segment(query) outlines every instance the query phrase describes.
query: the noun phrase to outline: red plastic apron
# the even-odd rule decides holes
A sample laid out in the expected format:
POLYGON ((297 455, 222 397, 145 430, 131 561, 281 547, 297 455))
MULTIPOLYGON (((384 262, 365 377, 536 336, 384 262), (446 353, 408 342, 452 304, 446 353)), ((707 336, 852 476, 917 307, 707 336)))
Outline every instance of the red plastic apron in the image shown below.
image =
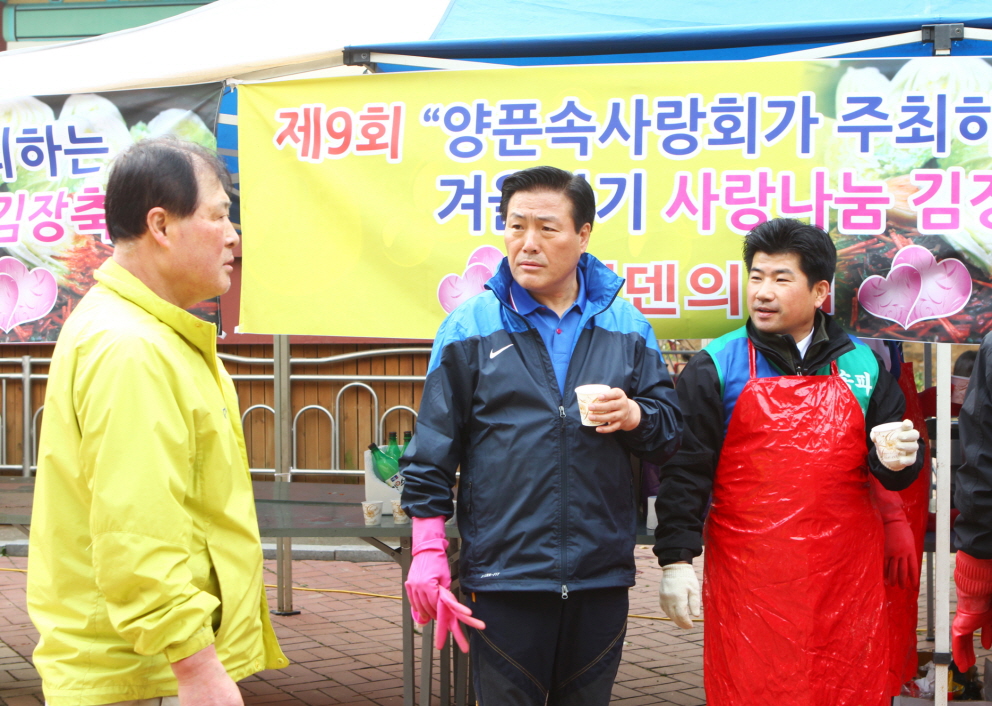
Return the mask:
POLYGON ((852 392, 831 364, 832 375, 755 378, 755 353, 749 341, 750 378, 737 401, 715 474, 712 505, 705 528, 704 633, 704 678, 709 706, 793 706, 883 706, 887 672, 883 574, 883 541, 881 521, 869 495, 864 416, 852 392))
MULTIPOLYGON (((889 631, 890 658, 889 677, 887 693, 893 696, 898 695, 903 684, 917 675, 917 636, 919 587, 908 589, 885 586, 889 631)), ((915 384, 915 378, 912 363, 903 363, 899 383, 906 399, 905 418, 910 419, 926 442, 924 464, 916 481, 908 488, 899 492, 904 510, 913 531, 918 565, 921 566, 927 520, 930 482, 929 442, 924 418, 915 384)))

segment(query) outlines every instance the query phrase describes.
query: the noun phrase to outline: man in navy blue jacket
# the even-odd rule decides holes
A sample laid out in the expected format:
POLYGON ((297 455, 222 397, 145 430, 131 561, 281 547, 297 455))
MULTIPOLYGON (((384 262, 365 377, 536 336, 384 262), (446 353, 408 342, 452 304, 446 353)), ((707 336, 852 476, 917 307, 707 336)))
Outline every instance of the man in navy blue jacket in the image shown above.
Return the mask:
POLYGON ((680 445, 681 419, 677 399, 649 322, 618 294, 624 281, 586 252, 595 213, 595 197, 586 180, 552 167, 534 167, 505 178, 501 203, 507 255, 484 292, 464 303, 444 320, 435 340, 414 438, 401 462, 405 480, 402 504, 414 521, 414 557, 407 586, 416 620, 436 619, 442 640, 450 629, 464 646, 457 621, 487 628, 471 631, 474 684, 482 706, 509 704, 607 704, 620 659, 628 609, 627 591, 634 584, 635 498, 629 454, 663 464, 680 445), (457 604, 450 592, 442 521, 453 514, 452 493, 458 468, 458 527, 463 540, 460 571, 462 588, 469 596, 468 607, 457 604), (604 384, 610 389, 588 408, 596 426, 582 426, 574 389, 584 384, 604 384))

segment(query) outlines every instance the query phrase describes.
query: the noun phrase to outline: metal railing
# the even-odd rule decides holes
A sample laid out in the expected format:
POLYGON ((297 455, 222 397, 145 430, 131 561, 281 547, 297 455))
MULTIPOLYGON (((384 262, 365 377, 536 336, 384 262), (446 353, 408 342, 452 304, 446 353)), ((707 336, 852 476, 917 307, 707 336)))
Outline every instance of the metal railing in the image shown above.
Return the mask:
MULTIPOLYGON (((369 383, 424 383, 425 375, 326 374, 320 373, 298 374, 290 373, 290 384, 308 382, 341 382, 345 384, 337 391, 333 412, 321 404, 307 404, 294 412, 291 431, 292 464, 290 475, 323 475, 349 477, 360 477, 364 475, 363 469, 341 469, 342 445, 342 395, 347 390, 363 391, 371 397, 374 423, 372 442, 383 445, 386 419, 393 413, 406 412, 417 418, 418 410, 406 405, 395 405, 380 413, 379 396, 369 383), (330 425, 330 469, 298 468, 298 435, 299 422, 304 413, 316 411, 326 416, 330 425)), ((21 365, 21 372, 0 373, 0 471, 18 470, 27 478, 36 470, 40 424, 43 415, 44 405, 34 408, 31 398, 32 384, 37 381, 48 381, 48 373, 35 372, 36 367, 49 365, 52 358, 25 356, 17 358, 0 358, 0 365, 21 365), (21 432, 22 449, 26 449, 19 464, 9 463, 7 422, 9 416, 7 391, 9 382, 20 383, 22 387, 21 432)), ((409 347, 362 351, 319 358, 290 358, 290 367, 298 365, 329 365, 372 358, 400 355, 430 355, 430 347, 409 347)), ((265 373, 239 373, 230 375, 235 382, 275 382, 273 357, 250 357, 222 353, 218 356, 225 362, 270 368, 265 373)), ((275 408, 267 404, 253 404, 240 415, 243 427, 249 415, 262 411, 275 416, 275 408)), ((685 357, 695 354, 695 350, 663 350, 661 354, 672 362, 684 362, 685 357)), ((251 467, 252 474, 273 474, 273 468, 251 467)))
MULTIPOLYGON (((290 476, 303 474, 351 477, 363 477, 364 469, 341 469, 342 443, 342 396, 347 391, 365 392, 371 398, 374 423, 374 434, 370 441, 379 445, 383 444, 386 417, 397 411, 408 411, 416 418, 417 411, 407 405, 398 405, 388 408, 380 415, 379 395, 369 383, 386 383, 390 382, 423 383, 426 376, 417 375, 321 374, 299 374, 291 373, 289 377, 290 384, 302 382, 345 382, 337 392, 333 412, 321 404, 308 404, 295 411, 292 418, 291 436, 292 464, 289 472, 290 476), (301 416, 308 412, 318 411, 327 417, 330 425, 330 468, 324 469, 302 468, 298 467, 298 430, 301 416)), ((379 357, 402 355, 430 355, 430 347, 411 347, 362 351, 319 358, 290 358, 290 368, 295 365, 328 365, 379 357)), ((237 356, 222 353, 218 356, 226 362, 274 368, 274 359, 237 356)), ((235 381, 266 381, 274 383, 274 372, 257 374, 231 374, 235 381)), ((274 407, 257 403, 246 409, 242 416, 242 426, 250 413, 262 409, 276 417, 274 407)), ((274 468, 251 467, 252 474, 270 474, 275 472, 274 468)))
POLYGON ((16 470, 26 477, 30 476, 36 467, 38 430, 43 405, 34 411, 32 401, 32 382, 39 380, 47 380, 49 374, 33 372, 36 365, 49 365, 51 358, 35 358, 26 355, 18 358, 0 358, 0 365, 21 366, 21 373, 0 373, 0 470, 16 470), (20 382, 22 387, 21 422, 21 439, 22 457, 20 465, 9 463, 7 421, 10 416, 8 408, 8 382, 20 382))

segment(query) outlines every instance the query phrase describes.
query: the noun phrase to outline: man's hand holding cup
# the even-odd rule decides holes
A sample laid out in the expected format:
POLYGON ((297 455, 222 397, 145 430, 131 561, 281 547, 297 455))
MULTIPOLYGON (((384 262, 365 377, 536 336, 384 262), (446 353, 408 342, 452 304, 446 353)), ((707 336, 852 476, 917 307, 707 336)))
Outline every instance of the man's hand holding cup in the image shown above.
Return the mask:
POLYGON ((875 446, 878 457, 882 464, 891 471, 900 471, 914 464, 916 460, 919 447, 917 443, 920 437, 919 432, 913 428, 912 422, 908 419, 901 422, 894 422, 875 426, 870 433, 870 437, 875 446))
POLYGON ((641 418, 640 406, 628 397, 621 388, 611 388, 605 385, 584 385, 576 388, 576 393, 583 425, 590 426, 597 426, 597 433, 610 433, 620 430, 629 431, 634 429, 639 425, 641 418))

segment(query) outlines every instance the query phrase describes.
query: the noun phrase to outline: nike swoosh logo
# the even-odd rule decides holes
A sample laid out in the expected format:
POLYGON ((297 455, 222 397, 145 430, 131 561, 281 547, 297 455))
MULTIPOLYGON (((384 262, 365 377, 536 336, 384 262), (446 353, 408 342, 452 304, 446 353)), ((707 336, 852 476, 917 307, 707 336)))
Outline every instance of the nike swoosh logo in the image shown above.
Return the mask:
POLYGON ((493 359, 501 353, 514 345, 515 344, 510 344, 498 350, 492 350, 490 354, 490 358, 493 359))

